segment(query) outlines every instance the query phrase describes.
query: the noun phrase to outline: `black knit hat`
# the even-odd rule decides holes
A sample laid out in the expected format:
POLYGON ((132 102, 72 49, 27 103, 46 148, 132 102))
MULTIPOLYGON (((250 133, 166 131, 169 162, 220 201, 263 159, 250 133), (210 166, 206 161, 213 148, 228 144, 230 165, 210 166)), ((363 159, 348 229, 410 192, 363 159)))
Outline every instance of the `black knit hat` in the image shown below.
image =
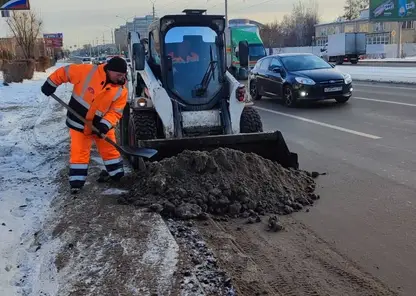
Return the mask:
POLYGON ((127 73, 127 64, 125 60, 122 58, 117 56, 112 58, 107 62, 106 69, 106 70, 123 73, 127 73))

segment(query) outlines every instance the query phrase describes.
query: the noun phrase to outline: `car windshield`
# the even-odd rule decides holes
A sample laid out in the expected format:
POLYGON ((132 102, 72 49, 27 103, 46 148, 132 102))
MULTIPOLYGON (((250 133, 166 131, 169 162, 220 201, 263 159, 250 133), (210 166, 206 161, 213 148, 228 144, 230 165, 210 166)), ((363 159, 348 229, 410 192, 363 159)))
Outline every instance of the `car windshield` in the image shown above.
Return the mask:
POLYGON ((249 46, 249 54, 250 58, 255 58, 259 59, 265 56, 266 56, 266 52, 264 46, 261 44, 252 44, 250 45, 249 46))
POLYGON ((312 70, 317 69, 327 69, 332 68, 331 65, 326 62, 321 58, 318 57, 314 55, 295 55, 293 56, 287 56, 281 57, 282 62, 285 68, 289 71, 290 71, 312 70))
POLYGON ((83 61, 91 61, 91 59, 89 58, 84 58, 83 61))
POLYGON ((173 85, 170 86, 172 91, 188 104, 204 104, 208 103, 221 87, 220 80, 220 68, 218 64, 218 49, 215 43, 215 39, 217 35, 215 31, 208 27, 174 27, 168 31, 165 37, 165 53, 172 58, 173 74, 173 85), (206 89, 203 96, 197 94, 201 88, 201 84, 205 74, 210 68, 214 69, 212 78, 205 84, 206 89))

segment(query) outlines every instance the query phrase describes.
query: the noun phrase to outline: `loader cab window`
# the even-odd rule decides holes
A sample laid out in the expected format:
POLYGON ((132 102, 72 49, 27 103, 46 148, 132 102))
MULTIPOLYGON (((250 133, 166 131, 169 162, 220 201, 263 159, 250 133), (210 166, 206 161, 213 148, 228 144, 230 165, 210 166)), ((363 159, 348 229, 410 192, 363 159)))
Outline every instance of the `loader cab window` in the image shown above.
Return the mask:
POLYGON ((215 31, 208 27, 198 27, 173 27, 165 34, 165 54, 171 56, 172 60, 173 76, 173 83, 171 91, 178 95, 185 103, 198 105, 199 104, 205 104, 212 99, 221 88, 220 78, 219 52, 214 40, 217 36, 215 31))

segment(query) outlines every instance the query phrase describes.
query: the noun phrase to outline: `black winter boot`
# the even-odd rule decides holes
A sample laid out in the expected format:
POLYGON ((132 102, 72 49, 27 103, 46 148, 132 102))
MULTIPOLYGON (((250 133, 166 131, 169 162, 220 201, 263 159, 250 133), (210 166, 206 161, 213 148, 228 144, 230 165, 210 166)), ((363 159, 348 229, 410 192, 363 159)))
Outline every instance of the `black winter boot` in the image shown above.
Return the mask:
POLYGON ((110 180, 110 176, 106 170, 102 170, 100 173, 99 178, 98 177, 97 182, 102 183, 108 182, 110 180))

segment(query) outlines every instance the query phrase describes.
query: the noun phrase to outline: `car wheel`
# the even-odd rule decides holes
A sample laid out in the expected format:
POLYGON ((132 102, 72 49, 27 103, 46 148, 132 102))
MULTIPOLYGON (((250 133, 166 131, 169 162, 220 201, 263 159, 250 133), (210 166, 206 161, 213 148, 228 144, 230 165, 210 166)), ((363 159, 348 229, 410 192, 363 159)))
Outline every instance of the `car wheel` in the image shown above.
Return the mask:
POLYGON ((256 83, 258 83, 254 80, 250 82, 250 93, 251 97, 255 100, 259 100, 263 97, 259 94, 257 87, 256 83))
POLYGON ((293 92, 292 88, 288 85, 287 84, 284 88, 283 98, 284 102, 284 105, 288 107, 295 107, 297 103, 297 99, 293 93, 293 92))
POLYGON ((351 98, 349 97, 343 97, 341 98, 336 98, 336 102, 339 103, 345 103, 351 98))

